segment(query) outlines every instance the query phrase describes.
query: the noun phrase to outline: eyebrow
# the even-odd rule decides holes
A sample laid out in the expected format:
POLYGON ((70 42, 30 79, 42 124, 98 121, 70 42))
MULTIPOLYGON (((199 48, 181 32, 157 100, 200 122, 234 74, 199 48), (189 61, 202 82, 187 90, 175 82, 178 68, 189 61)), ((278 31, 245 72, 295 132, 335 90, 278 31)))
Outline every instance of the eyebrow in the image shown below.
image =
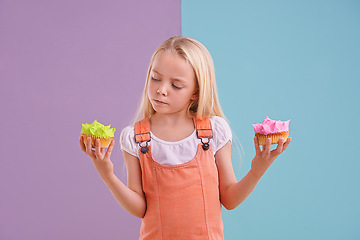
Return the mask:
MULTIPOLYGON (((182 79, 184 78, 178 77, 174 77, 176 78, 171 78, 171 80, 182 82, 186 82, 182 79)), ((158 71, 156 69, 152 69, 152 71, 160 75, 161 76, 163 75, 158 71)))
POLYGON ((152 71, 160 75, 163 75, 157 71, 158 70, 152 69, 152 71))

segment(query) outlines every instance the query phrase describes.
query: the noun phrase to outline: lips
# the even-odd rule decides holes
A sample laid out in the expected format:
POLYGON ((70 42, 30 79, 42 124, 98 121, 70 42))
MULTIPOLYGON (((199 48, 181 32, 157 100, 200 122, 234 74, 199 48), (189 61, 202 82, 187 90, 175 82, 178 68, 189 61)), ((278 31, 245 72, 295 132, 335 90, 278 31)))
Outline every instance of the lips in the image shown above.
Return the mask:
POLYGON ((154 100, 157 104, 162 105, 168 104, 164 102, 159 100, 154 100))

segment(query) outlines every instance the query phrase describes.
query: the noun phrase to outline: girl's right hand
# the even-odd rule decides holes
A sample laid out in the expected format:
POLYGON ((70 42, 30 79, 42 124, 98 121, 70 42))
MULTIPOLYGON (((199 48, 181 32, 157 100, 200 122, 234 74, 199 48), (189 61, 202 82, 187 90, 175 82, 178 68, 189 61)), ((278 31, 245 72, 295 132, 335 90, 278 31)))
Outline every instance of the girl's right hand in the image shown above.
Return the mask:
POLYGON ((104 148, 100 148, 100 140, 98 139, 96 140, 95 145, 95 150, 96 151, 92 150, 91 143, 91 138, 89 137, 87 138, 86 145, 85 145, 83 140, 83 136, 80 136, 80 137, 79 141, 81 150, 84 152, 92 159, 93 163, 101 178, 104 179, 112 175, 114 170, 113 164, 110 159, 111 153, 113 149, 114 145, 114 140, 112 140, 106 152, 104 148))

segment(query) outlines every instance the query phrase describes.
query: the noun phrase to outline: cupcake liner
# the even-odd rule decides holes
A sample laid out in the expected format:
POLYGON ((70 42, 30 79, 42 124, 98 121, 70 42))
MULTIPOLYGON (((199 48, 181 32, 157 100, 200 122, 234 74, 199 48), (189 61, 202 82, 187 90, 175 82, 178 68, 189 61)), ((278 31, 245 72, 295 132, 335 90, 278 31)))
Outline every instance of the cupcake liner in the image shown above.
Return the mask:
POLYGON ((91 139, 91 144, 92 148, 95 148, 95 143, 97 139, 100 139, 100 148, 108 148, 110 144, 113 139, 113 137, 109 138, 103 138, 96 136, 92 135, 88 135, 82 134, 81 135, 83 138, 84 143, 86 146, 87 138, 90 137, 91 139))
POLYGON ((284 139, 284 143, 286 141, 289 135, 289 131, 284 131, 286 132, 273 133, 266 135, 265 135, 258 133, 255 134, 258 139, 259 145, 266 145, 266 140, 267 138, 271 138, 271 144, 278 144, 279 140, 282 138, 284 139))

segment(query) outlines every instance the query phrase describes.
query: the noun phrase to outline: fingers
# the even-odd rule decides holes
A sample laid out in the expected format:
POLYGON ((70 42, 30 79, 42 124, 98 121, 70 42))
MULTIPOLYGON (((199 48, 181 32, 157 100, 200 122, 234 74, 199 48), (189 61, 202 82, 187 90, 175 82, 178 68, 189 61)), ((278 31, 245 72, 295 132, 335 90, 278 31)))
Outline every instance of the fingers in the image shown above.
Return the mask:
POLYGON ((91 139, 89 138, 86 139, 86 145, 84 142, 84 137, 82 136, 80 136, 79 141, 80 146, 81 150, 91 157, 93 156, 93 152, 91 148, 91 147, 90 148, 89 150, 88 147, 89 146, 92 146, 91 145, 91 139))
POLYGON ((291 137, 288 137, 286 142, 284 144, 282 151, 283 151, 287 148, 291 141, 291 137))
POLYGON ((278 156, 283 150, 284 142, 284 140, 282 137, 279 141, 279 142, 276 149, 275 148, 275 152, 278 156))
POLYGON ((255 135, 254 139, 254 143, 255 149, 257 155, 262 153, 261 152, 261 151, 257 137, 255 135))
POLYGON ((88 155, 92 158, 93 158, 95 157, 94 152, 92 149, 91 143, 91 139, 89 136, 86 141, 86 151, 85 151, 87 155, 88 155))
POLYGON ((80 147, 83 152, 87 152, 86 151, 85 145, 83 140, 83 136, 80 136, 79 141, 80 147))
POLYGON ((283 138, 282 137, 279 141, 278 145, 276 149, 272 151, 271 152, 272 157, 276 158, 277 157, 285 150, 291 141, 291 138, 287 138, 287 140, 285 143, 283 138))
POLYGON ((112 140, 109 146, 109 147, 106 152, 105 157, 106 158, 110 158, 110 156, 114 146, 114 142, 116 141, 112 140))
POLYGON ((267 138, 266 141, 266 143, 264 152, 265 156, 268 156, 270 154, 271 146, 271 138, 267 138))
POLYGON ((100 139, 96 139, 95 146, 95 156, 100 159, 102 158, 102 156, 100 148, 100 139))
POLYGON ((105 153, 105 148, 101 148, 100 138, 95 141, 95 151, 93 150, 91 142, 91 138, 89 136, 86 140, 86 144, 84 144, 84 137, 82 136, 80 136, 79 141, 80 147, 82 151, 83 151, 94 160, 96 159, 103 160, 107 157, 108 158, 110 158, 114 145, 114 140, 112 140, 106 152, 105 153))

